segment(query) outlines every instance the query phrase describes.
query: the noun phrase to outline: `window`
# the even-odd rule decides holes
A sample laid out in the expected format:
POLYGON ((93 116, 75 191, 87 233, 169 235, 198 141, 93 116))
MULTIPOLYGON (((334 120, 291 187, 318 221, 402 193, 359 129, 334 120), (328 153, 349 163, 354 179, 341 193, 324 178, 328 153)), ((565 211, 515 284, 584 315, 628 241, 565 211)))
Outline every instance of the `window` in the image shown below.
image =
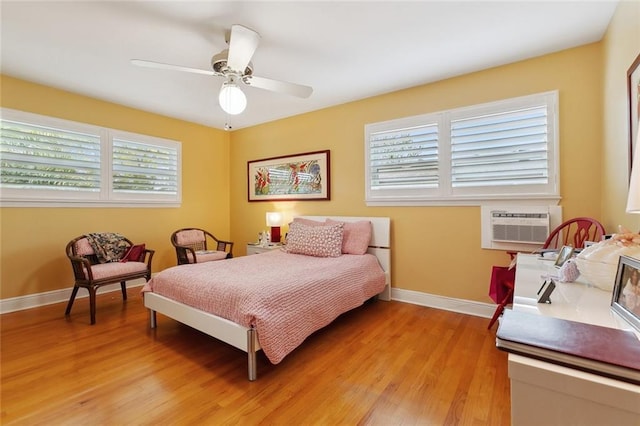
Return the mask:
POLYGON ((366 201, 368 205, 477 204, 487 200, 520 200, 524 199, 555 200, 559 198, 558 189, 557 98, 556 91, 423 115, 365 125, 365 155, 366 201))
POLYGON ((0 195, 3 206, 79 206, 98 205, 142 207, 158 205, 164 207, 180 204, 181 199, 181 144, 178 142, 32 114, 14 110, 2 109, 0 147, 0 195))

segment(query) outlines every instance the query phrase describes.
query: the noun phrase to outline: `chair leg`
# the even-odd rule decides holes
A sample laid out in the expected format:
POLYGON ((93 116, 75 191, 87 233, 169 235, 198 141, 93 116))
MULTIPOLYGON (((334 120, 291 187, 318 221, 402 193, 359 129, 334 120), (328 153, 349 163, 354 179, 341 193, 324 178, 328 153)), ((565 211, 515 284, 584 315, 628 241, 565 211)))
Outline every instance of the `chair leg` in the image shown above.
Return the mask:
POLYGON ((514 290, 511 286, 509 289, 507 294, 503 299, 496 309, 492 318, 491 319, 487 329, 491 329, 493 325, 503 312, 505 308, 509 303, 513 294, 514 290))
POLYGON ((126 282, 124 281, 121 282, 121 288, 124 302, 125 301, 127 300, 127 297, 126 282))
POLYGON ((505 305, 500 304, 496 309, 493 316, 492 317, 488 326, 487 329, 491 329, 493 325, 499 317, 503 312, 505 307, 505 305))
POLYGON ((65 311, 65 315, 68 316, 70 313, 79 288, 77 285, 74 285, 72 292, 65 311))
POLYGON ((96 321, 96 288, 92 286, 88 288, 89 292, 90 302, 90 309, 91 325, 94 325, 96 321))

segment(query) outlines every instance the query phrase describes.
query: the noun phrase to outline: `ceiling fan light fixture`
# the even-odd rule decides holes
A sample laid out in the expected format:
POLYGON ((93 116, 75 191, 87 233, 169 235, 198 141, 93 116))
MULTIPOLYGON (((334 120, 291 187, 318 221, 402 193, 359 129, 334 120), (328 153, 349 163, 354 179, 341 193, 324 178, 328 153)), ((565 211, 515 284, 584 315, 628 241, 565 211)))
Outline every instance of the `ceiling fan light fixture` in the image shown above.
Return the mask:
POLYGON ((227 113, 231 115, 236 115, 242 113, 245 109, 247 105, 247 100, 246 96, 236 83, 230 80, 223 83, 222 87, 219 94, 219 103, 222 109, 227 113))
POLYGON ((239 115, 247 108, 247 97, 239 87, 240 83, 257 88, 270 91, 283 93, 302 98, 308 98, 314 90, 310 87, 288 82, 270 79, 253 75, 253 65, 251 60, 261 39, 260 35, 255 31, 241 25, 233 24, 226 37, 229 47, 210 58, 212 70, 205 70, 183 66, 137 59, 131 61, 134 65, 221 77, 225 80, 220 89, 218 98, 220 106, 227 115, 239 115))

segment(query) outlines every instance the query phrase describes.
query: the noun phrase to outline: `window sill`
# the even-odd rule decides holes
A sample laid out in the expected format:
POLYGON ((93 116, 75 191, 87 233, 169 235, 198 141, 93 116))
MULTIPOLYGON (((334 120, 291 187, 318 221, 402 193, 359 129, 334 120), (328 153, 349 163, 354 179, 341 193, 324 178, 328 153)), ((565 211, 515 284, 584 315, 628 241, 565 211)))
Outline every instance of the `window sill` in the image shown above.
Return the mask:
POLYGON ((503 205, 511 203, 519 205, 557 205, 561 199, 561 196, 535 195, 522 194, 517 197, 469 197, 417 199, 400 199, 378 200, 366 200, 366 205, 370 207, 383 206, 411 207, 414 206, 472 206, 495 205, 503 205))

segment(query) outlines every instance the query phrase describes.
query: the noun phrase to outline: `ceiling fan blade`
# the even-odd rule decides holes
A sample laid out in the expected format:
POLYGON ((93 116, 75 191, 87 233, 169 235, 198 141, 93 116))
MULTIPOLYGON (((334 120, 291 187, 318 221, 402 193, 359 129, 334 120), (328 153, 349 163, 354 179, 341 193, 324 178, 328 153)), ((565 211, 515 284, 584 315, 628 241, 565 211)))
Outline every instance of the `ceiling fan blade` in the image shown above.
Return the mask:
POLYGON ((145 60, 136 59, 132 59, 131 62, 134 65, 144 67, 160 69, 165 69, 170 70, 179 71, 209 75, 216 75, 216 73, 210 70, 204 70, 182 66, 163 63, 145 60))
POLYGON ((229 54, 227 60, 227 67, 241 75, 244 74, 245 69, 249 63, 260 41, 260 35, 256 32, 244 26, 235 24, 231 28, 231 32, 229 42, 229 54))
POLYGON ((283 93, 302 98, 307 98, 312 94, 313 90, 311 87, 293 83, 280 81, 252 75, 243 78, 243 81, 250 86, 271 91, 283 93))

